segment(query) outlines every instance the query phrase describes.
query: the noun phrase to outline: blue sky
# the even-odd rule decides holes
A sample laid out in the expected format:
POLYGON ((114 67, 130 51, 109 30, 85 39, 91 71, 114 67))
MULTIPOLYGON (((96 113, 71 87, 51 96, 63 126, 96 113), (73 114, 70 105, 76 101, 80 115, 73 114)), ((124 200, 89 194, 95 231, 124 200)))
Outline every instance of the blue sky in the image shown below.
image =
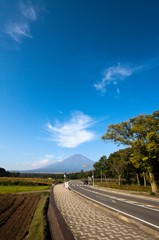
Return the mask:
POLYGON ((142 113, 149 114, 158 109, 159 105, 159 13, 159 0, 148 1, 104 0, 99 1, 91 0, 67 0, 41 1, 1 1, 0 6, 1 11, 0 20, 0 103, 0 166, 8 170, 23 170, 32 169, 44 166, 52 162, 60 161, 74 154, 81 154, 94 161, 99 160, 101 156, 110 154, 120 148, 110 142, 106 144, 101 140, 101 136, 106 133, 107 125, 119 123, 142 113))

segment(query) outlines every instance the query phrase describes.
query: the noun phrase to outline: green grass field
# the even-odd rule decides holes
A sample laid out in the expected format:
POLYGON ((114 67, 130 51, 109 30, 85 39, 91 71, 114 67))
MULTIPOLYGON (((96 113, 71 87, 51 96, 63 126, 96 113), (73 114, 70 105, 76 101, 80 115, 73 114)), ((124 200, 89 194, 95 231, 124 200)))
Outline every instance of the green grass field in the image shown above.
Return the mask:
POLYGON ((48 239, 46 235, 47 226, 46 217, 45 215, 48 213, 45 213, 44 209, 46 202, 49 197, 48 193, 44 193, 46 194, 42 194, 37 208, 34 215, 33 219, 29 228, 29 230, 28 234, 25 239, 28 240, 33 240, 31 239, 37 240, 41 240, 48 239))
POLYGON ((10 193, 24 192, 29 191, 34 191, 43 190, 50 189, 50 186, 0 186, 0 192, 1 194, 10 193))
POLYGON ((9 186, 13 185, 18 186, 16 185, 23 186, 47 186, 52 185, 53 181, 52 179, 48 179, 34 178, 22 178, 6 177, 0 177, 0 185, 5 186, 9 186))

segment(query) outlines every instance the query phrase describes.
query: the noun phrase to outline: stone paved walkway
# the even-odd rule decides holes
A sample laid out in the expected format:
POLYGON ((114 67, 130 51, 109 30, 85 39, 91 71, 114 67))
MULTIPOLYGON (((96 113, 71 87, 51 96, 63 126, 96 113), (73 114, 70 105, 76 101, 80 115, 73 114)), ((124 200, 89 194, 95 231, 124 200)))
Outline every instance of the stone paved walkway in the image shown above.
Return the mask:
POLYGON ((54 186, 54 193, 56 205, 63 216, 67 224, 70 228, 73 234, 75 239, 80 240, 86 239, 93 240, 97 240, 101 239, 108 240, 132 240, 130 239, 137 240, 153 240, 158 238, 151 235, 141 230, 136 226, 132 224, 126 222, 113 216, 105 211, 103 211, 97 207, 94 206, 85 201, 84 199, 71 191, 65 189, 63 184, 54 186))

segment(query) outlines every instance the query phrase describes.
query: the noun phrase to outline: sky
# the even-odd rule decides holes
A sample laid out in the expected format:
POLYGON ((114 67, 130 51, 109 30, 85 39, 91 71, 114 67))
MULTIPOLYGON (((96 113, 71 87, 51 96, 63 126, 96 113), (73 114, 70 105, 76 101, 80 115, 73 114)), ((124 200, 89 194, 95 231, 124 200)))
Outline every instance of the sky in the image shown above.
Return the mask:
POLYGON ((25 0, 19 1, 0 1, 0 135, 0 166, 8 170, 24 170, 35 169, 64 159, 74 154, 81 154, 94 161, 98 161, 102 155, 108 156, 124 146, 117 146, 112 142, 105 143, 100 137, 105 134, 109 125, 120 123, 140 114, 151 114, 158 109, 159 105, 159 6, 159 0, 112 0, 57 0, 51 1, 45 0, 29 1, 25 0))

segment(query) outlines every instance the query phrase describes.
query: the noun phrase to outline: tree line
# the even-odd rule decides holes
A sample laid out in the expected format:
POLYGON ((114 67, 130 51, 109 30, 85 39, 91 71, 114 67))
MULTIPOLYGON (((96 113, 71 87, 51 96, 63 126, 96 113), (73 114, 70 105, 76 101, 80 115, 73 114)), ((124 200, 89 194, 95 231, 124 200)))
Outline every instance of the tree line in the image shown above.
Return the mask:
POLYGON ((102 169, 106 177, 112 172, 117 173, 119 180, 119 184, 121 184, 121 176, 125 177, 129 182, 132 178, 136 176, 138 184, 140 184, 140 179, 142 176, 144 180, 144 184, 146 187, 146 181, 150 183, 153 192, 157 195, 158 193, 157 187, 157 183, 159 180, 159 109, 150 115, 141 114, 136 117, 128 119, 129 121, 122 122, 118 124, 112 124, 108 126, 106 133, 101 137, 106 143, 108 139, 112 141, 117 145, 128 146, 128 148, 122 149, 114 153, 110 154, 109 159, 105 156, 101 157, 99 161, 94 164, 96 170, 102 169))
POLYGON ((3 168, 0 167, 0 177, 19 177, 20 175, 20 173, 19 172, 15 172, 11 173, 12 172, 7 171, 3 168))

